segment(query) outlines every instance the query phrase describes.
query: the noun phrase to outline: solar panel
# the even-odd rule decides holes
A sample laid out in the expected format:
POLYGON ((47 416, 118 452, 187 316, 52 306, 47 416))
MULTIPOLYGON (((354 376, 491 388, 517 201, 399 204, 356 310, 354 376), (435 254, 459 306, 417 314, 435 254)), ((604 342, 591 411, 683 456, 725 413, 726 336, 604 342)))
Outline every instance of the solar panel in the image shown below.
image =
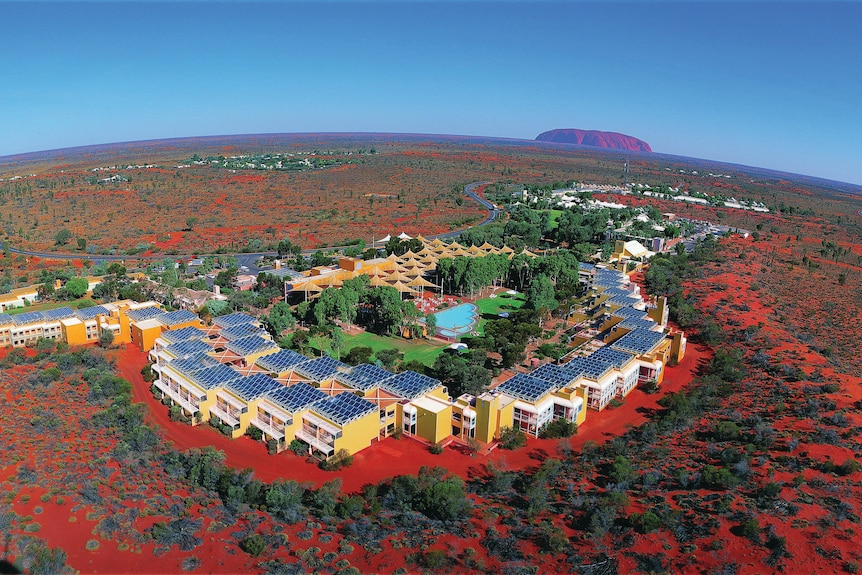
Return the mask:
POLYGON ((641 298, 635 299, 629 296, 619 295, 605 301, 604 303, 607 304, 623 307, 630 307, 637 304, 642 302, 641 298))
POLYGON ((256 365, 263 369, 277 374, 285 372, 296 365, 301 363, 310 361, 308 358, 292 350, 282 350, 277 352, 260 358, 256 361, 256 365))
POLYGON ((611 312, 610 315, 618 317, 627 318, 643 318, 647 316, 647 312, 630 307, 622 307, 611 312))
POLYGON ((190 379, 199 386, 207 390, 223 386, 232 381, 242 376, 238 372, 223 364, 218 364, 195 372, 189 375, 190 379))
POLYGON ((263 338, 258 335, 253 335, 247 337, 227 342, 227 349, 241 356, 245 356, 269 349, 276 349, 279 347, 273 341, 263 338))
POLYGON ((227 315, 217 317, 213 319, 213 324, 221 328, 225 328, 243 324, 253 323, 257 323, 257 319, 247 314, 238 312, 227 315))
POLYGON ((642 329, 636 329, 623 336, 610 346, 614 349, 630 352, 636 354, 645 354, 651 352, 661 341, 665 339, 665 334, 662 332, 658 332, 642 329))
POLYGON ((535 402, 543 396, 551 392, 554 388, 553 384, 543 380, 535 378, 525 374, 519 373, 498 385, 495 390, 511 396, 531 403, 535 402))
POLYGON ((93 306, 77 310, 76 314, 78 318, 84 321, 95 318, 98 315, 103 315, 105 316, 110 315, 110 311, 105 307, 100 305, 98 306, 93 306))
POLYGON ((339 368, 347 368, 347 365, 328 356, 322 356, 322 357, 299 364, 294 367, 295 371, 304 377, 319 382, 321 382, 331 377, 339 371, 339 368))
POLYGON ((165 351, 176 358, 185 358, 202 353, 209 353, 213 351, 213 348, 208 344, 202 340, 198 339, 191 339, 171 344, 165 348, 165 351))
POLYGON ((616 325, 621 327, 633 330, 638 329, 643 329, 650 330, 654 329, 657 325, 652 319, 642 318, 628 318, 616 325))
POLYGON ((16 325, 21 325, 38 322, 42 322, 45 319, 41 312, 37 311, 33 311, 15 315, 12 316, 13 323, 16 325))
POLYGON ((283 386, 268 392, 264 397, 268 400, 292 414, 306 408, 312 404, 327 397, 325 393, 304 382, 300 382, 289 387, 283 386))
POLYGON ((568 372, 557 365, 551 364, 545 364, 529 373, 531 377, 545 381, 551 384, 557 389, 567 386, 574 378, 568 372))
POLYGON ((381 385, 383 389, 401 397, 409 399, 414 399, 440 386, 441 382, 439 380, 408 370, 383 381, 381 385))
POLYGON ((13 323, 12 317, 8 314, 2 313, 0 313, 0 325, 4 325, 13 323))
POLYGON ((169 367, 189 378, 194 373, 213 366, 219 365, 219 362, 204 353, 195 355, 182 359, 178 359, 170 362, 169 367))
POLYGON ((583 262, 579 262, 579 270, 588 271, 595 271, 595 265, 583 262))
POLYGON ((369 414, 378 412, 376 404, 371 402, 352 393, 344 392, 332 397, 328 397, 313 404, 311 410, 317 414, 330 420, 338 425, 342 426, 353 421, 369 414))
POLYGON ((360 365, 347 369, 336 374, 336 380, 354 389, 365 391, 376 387, 380 387, 383 382, 395 375, 378 366, 371 364, 360 364, 360 365))
POLYGON ((143 321, 166 313, 161 309, 155 306, 148 306, 142 308, 131 310, 126 313, 131 321, 143 321))
POLYGON ((199 321, 198 316, 190 311, 182 309, 167 313, 157 316, 157 321, 167 326, 171 326, 194 321, 199 321))
POLYGON ((43 311, 42 314, 46 320, 54 321, 71 317, 75 317, 75 312, 71 307, 64 307, 53 309, 43 311))
POLYGON ((251 323, 237 325, 227 328, 222 329, 219 331, 219 335, 230 341, 253 335, 258 335, 263 336, 269 332, 251 323))
POLYGON ((231 381, 226 385, 227 389, 246 401, 250 401, 259 397, 270 391, 283 387, 283 385, 272 378, 266 375, 259 373, 248 377, 244 377, 231 381))
POLYGON ((171 343, 175 343, 195 339, 202 340, 206 335, 205 331, 193 326, 192 326, 182 328, 163 332, 160 337, 171 343))
POLYGON ((614 349, 611 347, 606 346, 599 349, 589 356, 587 357, 597 361, 602 361, 617 368, 620 368, 628 363, 634 356, 627 352, 614 349))

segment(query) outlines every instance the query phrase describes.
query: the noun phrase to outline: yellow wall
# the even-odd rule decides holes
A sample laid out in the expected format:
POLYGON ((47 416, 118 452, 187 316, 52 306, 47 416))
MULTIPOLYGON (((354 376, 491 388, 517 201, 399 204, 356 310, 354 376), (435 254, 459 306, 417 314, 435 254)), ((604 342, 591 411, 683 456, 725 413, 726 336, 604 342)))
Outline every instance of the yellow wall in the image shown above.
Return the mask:
POLYGON ((86 325, 82 322, 79 321, 68 325, 62 322, 61 323, 62 340, 71 345, 82 345, 87 343, 86 332, 86 325))
POLYGON ((477 397, 475 408, 477 413, 476 422, 476 439, 483 443, 491 443, 494 437, 498 424, 498 417, 499 397, 487 398, 477 397))
POLYGON ((681 362, 684 357, 686 344, 684 336, 682 332, 677 331, 673 333, 673 336, 671 346, 671 357, 674 358, 677 363, 681 362))
POLYGON ((146 352, 150 351, 154 346, 154 342, 162 334, 162 326, 158 325, 143 329, 137 324, 131 324, 131 341, 137 345, 141 351, 146 352))
POLYGON ((432 443, 438 443, 452 434, 452 407, 448 406, 436 413, 432 411, 424 409, 419 406, 415 406, 417 409, 417 435, 432 443))
POLYGON ((378 438, 379 434, 379 412, 376 410, 363 417, 349 423, 342 427, 342 437, 335 440, 334 444, 335 454, 342 449, 346 449, 351 455, 370 446, 372 441, 378 438))
POLYGON ((449 398, 448 393, 444 391, 444 387, 442 385, 427 393, 426 395, 436 397, 443 400, 448 402, 449 398))
POLYGON ((206 391, 206 397, 200 402, 199 409, 201 416, 201 422, 205 422, 209 421, 211 416, 210 411, 211 408, 216 405, 216 394, 223 388, 215 388, 210 390, 206 391))

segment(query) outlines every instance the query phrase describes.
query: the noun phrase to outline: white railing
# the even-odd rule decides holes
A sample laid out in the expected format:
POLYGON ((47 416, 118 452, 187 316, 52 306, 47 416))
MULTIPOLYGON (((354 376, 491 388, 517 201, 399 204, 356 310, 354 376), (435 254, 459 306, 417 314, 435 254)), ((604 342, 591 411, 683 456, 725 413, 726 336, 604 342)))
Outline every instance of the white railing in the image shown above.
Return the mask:
POLYGON ((217 406, 213 406, 210 410, 210 414, 214 415, 224 423, 233 426, 239 425, 239 421, 225 411, 221 409, 217 406))
POLYGON ((251 424, 272 438, 279 440, 283 439, 285 436, 283 430, 279 430, 255 418, 251 420, 251 424))
POLYGON ((301 430, 296 433, 296 437, 328 455, 334 452, 334 446, 326 443, 311 435, 302 430, 301 430))

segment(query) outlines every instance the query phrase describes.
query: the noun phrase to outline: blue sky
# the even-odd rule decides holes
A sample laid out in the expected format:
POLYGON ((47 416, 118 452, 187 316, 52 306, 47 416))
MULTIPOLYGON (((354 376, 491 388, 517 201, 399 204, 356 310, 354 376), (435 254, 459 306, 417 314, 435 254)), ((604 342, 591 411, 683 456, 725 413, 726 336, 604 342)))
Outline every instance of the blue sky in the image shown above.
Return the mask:
POLYGON ((624 132, 647 141, 654 151, 766 167, 862 184, 862 44, 857 27, 862 20, 862 4, 851 2, 571 2, 321 2, 4 2, 0 0, 2 81, 0 85, 0 155, 81 145, 167 137, 275 132, 411 132, 531 138, 548 129, 570 127, 624 132))

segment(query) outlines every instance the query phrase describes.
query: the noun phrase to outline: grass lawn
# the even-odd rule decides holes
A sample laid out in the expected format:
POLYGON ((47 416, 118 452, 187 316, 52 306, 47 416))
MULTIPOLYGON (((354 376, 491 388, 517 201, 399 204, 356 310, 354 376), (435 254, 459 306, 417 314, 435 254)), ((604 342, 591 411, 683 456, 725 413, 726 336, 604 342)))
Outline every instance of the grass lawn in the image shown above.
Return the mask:
POLYGON ((546 210, 540 210, 538 211, 549 212, 550 216, 550 226, 552 230, 558 227, 558 221, 560 217, 563 213, 563 210, 551 209, 546 210))
POLYGON ((484 335, 484 326, 487 321, 491 319, 498 319, 497 315, 502 312, 511 312, 520 309, 526 303, 526 296, 520 292, 519 294, 512 296, 505 294, 500 294, 495 298, 484 298, 476 301, 475 304, 479 310, 480 314, 480 318, 475 329, 479 335, 484 335))
MULTIPOLYGON (((344 334, 344 349, 342 353, 342 357, 348 353, 350 349, 360 346, 368 346, 375 352, 385 349, 395 348, 404 353, 404 362, 416 360, 428 366, 432 365, 442 350, 446 348, 446 344, 440 344, 435 342, 421 341, 416 342, 396 337, 385 337, 367 332, 353 336, 344 334)), ((312 338, 309 343, 318 350, 321 346, 320 338, 312 338)), ((329 352, 328 339, 323 347, 324 351, 329 352)))
POLYGON ((87 297, 76 300, 57 302, 52 302, 8 309, 5 313, 12 315, 20 314, 33 311, 42 311, 60 308, 69 306, 73 309, 79 309, 82 302, 92 302, 95 306, 97 303, 87 297))

